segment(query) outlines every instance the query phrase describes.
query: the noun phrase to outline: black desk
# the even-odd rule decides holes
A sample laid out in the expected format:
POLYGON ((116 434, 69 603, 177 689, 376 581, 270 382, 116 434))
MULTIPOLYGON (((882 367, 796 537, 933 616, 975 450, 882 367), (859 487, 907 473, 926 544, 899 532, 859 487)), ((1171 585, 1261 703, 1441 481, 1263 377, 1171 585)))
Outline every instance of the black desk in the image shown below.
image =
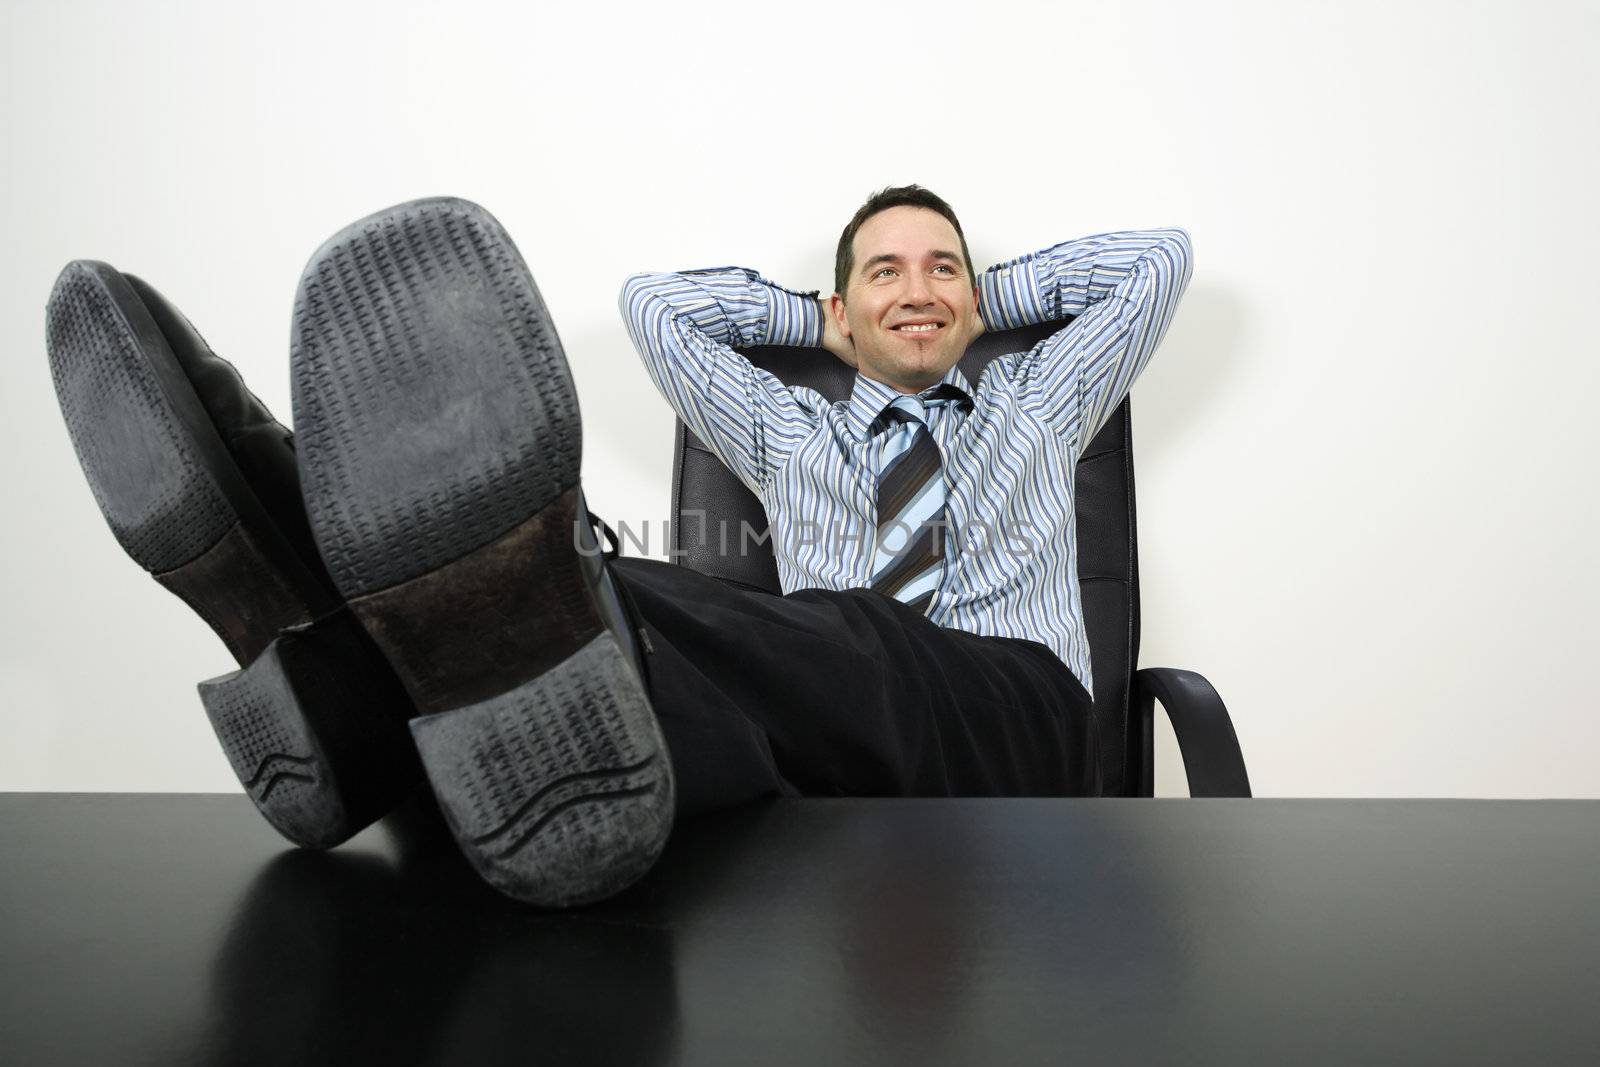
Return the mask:
POLYGON ((623 898, 581 912, 544 913, 518 907, 475 881, 424 804, 326 855, 285 847, 241 796, 0 795, 0 1060, 6 1063, 395 1062, 961 1064, 1242 1062, 1246 1063, 1600 1063, 1600 801, 807 801, 766 804, 680 826, 661 866, 623 898))

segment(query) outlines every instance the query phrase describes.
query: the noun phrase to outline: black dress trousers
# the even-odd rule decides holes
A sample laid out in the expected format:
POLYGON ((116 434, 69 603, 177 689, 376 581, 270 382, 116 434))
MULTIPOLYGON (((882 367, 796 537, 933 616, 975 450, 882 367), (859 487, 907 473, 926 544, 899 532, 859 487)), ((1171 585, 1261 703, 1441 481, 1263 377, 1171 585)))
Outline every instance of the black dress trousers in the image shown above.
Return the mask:
POLYGON ((793 796, 921 796, 1096 795, 1101 787, 1091 698, 1076 677, 1045 645, 1031 640, 981 636, 939 626, 900 601, 866 589, 806 589, 782 596, 702 575, 689 567, 625 557, 607 562, 649 643, 644 655, 647 686, 673 762, 680 816, 716 809, 770 794, 793 796))

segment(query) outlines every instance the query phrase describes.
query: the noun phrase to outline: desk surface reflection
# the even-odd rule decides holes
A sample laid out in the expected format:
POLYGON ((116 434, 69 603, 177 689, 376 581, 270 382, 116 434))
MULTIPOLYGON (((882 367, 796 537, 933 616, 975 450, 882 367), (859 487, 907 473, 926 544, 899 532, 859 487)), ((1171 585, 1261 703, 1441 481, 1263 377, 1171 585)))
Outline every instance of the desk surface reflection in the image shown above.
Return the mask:
POLYGON ((278 839, 240 795, 1 795, 0 1061, 20 1063, 802 1063, 1317 1062, 1584 1063, 1600 1061, 1600 801, 1413 801, 843 800, 770 802, 680 824, 660 866, 625 896, 578 912, 539 912, 504 899, 473 877, 427 803, 419 801, 330 854, 296 851, 278 839))

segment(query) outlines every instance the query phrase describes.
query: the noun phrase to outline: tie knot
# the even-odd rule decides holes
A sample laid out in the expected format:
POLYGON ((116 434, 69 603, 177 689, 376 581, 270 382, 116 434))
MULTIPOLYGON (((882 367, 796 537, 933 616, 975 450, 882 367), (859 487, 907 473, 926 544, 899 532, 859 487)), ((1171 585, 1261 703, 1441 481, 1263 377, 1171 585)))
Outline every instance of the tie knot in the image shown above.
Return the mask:
POLYGON ((874 421, 871 431, 873 434, 909 424, 926 425, 926 413, 924 405, 917 397, 903 394, 893 399, 880 413, 874 421))
POLYGON ((884 414, 891 417, 898 416, 924 422, 926 415, 926 407, 924 402, 920 397, 902 394, 894 399, 886 408, 884 414))
POLYGON ((913 422, 927 426, 927 409, 955 402, 970 410, 971 400, 963 390, 948 383, 942 383, 918 395, 899 394, 888 403, 873 422, 869 432, 875 434, 889 428, 913 422))

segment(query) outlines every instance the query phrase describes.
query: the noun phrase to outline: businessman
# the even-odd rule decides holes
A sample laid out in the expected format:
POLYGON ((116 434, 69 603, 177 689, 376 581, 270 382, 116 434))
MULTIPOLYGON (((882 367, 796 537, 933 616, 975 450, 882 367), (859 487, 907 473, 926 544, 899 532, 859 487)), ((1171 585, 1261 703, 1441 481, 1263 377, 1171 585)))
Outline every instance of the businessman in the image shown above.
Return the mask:
POLYGON ((632 276, 620 304, 647 369, 672 408, 765 505, 784 595, 770 595, 663 563, 602 554, 578 480, 582 435, 571 377, 535 284, 503 228, 477 205, 447 198, 403 204, 349 226, 311 257, 296 301, 291 360, 296 432, 264 461, 258 447, 269 415, 154 291, 97 263, 68 266, 51 300, 49 337, 58 393, 85 470, 122 545, 227 639, 242 669, 201 687, 213 725, 258 807, 294 840, 325 847, 379 815, 391 791, 369 787, 407 729, 441 808, 466 856, 489 882, 518 899, 558 907, 601 899, 638 880, 664 849, 674 818, 766 795, 1073 795, 1097 791, 1091 667, 1076 578, 1073 464, 1160 344, 1191 272, 1183 230, 1123 231, 1063 243, 976 274, 955 214, 932 192, 910 185, 873 195, 841 234, 832 296, 786 290, 743 268, 632 276), (811 345, 858 368, 852 396, 838 404, 780 382, 733 351, 754 344, 811 345), (1005 354, 969 383, 956 363, 979 332, 1076 317, 1030 351, 1005 354), (179 473, 158 485, 124 457, 132 436, 179 473), (202 512, 210 532, 173 540, 179 524, 202 512))

